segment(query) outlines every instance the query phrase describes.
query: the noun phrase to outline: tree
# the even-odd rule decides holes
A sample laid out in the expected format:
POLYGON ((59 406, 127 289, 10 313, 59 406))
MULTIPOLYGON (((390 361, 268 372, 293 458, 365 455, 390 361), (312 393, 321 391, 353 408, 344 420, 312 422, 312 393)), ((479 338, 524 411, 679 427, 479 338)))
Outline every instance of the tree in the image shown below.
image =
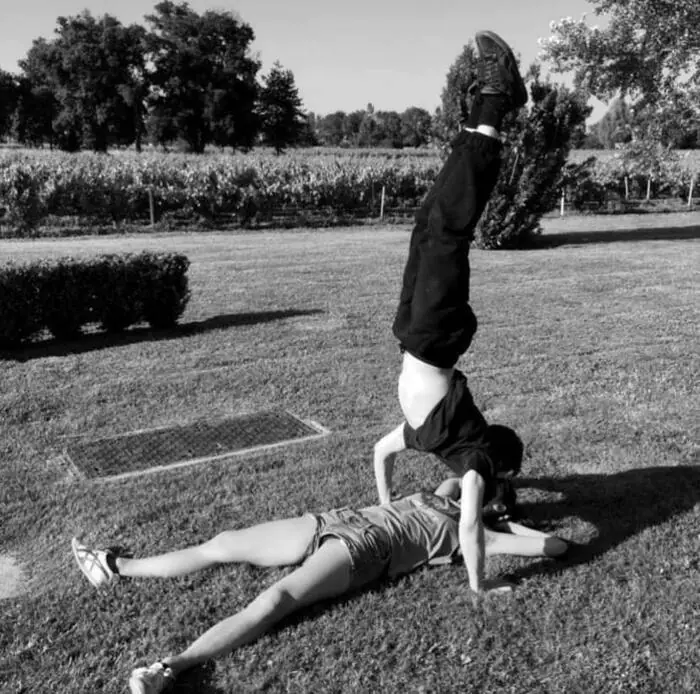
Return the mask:
POLYGON ((377 146, 388 148, 399 148, 403 147, 402 127, 403 125, 400 115, 395 111, 381 111, 377 113, 377 119, 380 125, 380 131, 378 140, 374 144, 377 146))
POLYGON ((18 98, 12 122, 12 135, 19 143, 37 146, 47 143, 53 148, 54 142, 54 132, 53 128, 54 116, 58 111, 59 107, 57 100, 52 91, 46 87, 38 87, 34 88, 28 79, 21 77, 18 82, 18 98))
POLYGON ((582 92, 573 92, 564 87, 541 81, 538 68, 533 68, 530 88, 531 104, 529 112, 524 109, 502 130, 506 143, 499 179, 476 230, 475 243, 483 248, 517 248, 526 246, 540 229, 540 221, 543 215, 554 207, 559 196, 573 135, 585 131, 585 121, 591 111, 582 92))
POLYGON ((475 48, 471 42, 464 46, 462 52, 450 67, 447 74, 446 83, 441 96, 441 107, 435 119, 435 128, 438 139, 445 143, 451 141, 456 135, 467 118, 469 102, 468 91, 471 84, 475 81, 477 73, 477 58, 475 48))
POLYGON ((327 146, 341 146, 344 141, 346 129, 347 114, 343 111, 338 111, 319 118, 317 126, 318 137, 322 145, 327 146))
POLYGON ((53 95, 57 108, 53 114, 53 126, 59 146, 70 151, 84 146, 99 151, 106 151, 111 141, 132 142, 138 129, 138 118, 143 109, 132 98, 138 87, 138 75, 143 63, 142 52, 143 29, 137 26, 125 27, 115 18, 109 15, 96 19, 87 10, 78 16, 57 18, 56 38, 50 42, 43 39, 35 40, 26 58, 19 64, 33 88, 47 91, 53 95))
POLYGON ((406 147, 421 147, 429 144, 431 137, 432 119, 429 113, 424 109, 416 107, 410 107, 401 114, 401 137, 402 145, 406 147))
POLYGON ((304 116, 299 140, 298 144, 303 147, 313 147, 319 145, 319 140, 317 134, 317 122, 318 120, 316 114, 312 112, 307 112, 304 116))
POLYGON ((365 114, 365 110, 356 110, 348 114, 345 123, 344 133, 345 141, 351 147, 360 147, 360 133, 365 114))
POLYGON ((261 127, 264 143, 275 148, 276 153, 281 153, 285 147, 299 143, 304 125, 304 115, 302 109, 302 102, 298 94, 298 90, 295 84, 293 73, 289 70, 285 70, 279 62, 275 62, 268 75, 263 78, 264 85, 260 91, 259 102, 259 112, 261 120, 261 127))
POLYGON ((569 17, 551 24, 552 37, 540 40, 544 58, 552 62, 557 71, 574 71, 575 84, 602 98, 611 98, 617 91, 636 97, 644 96, 647 100, 657 101, 665 95, 676 92, 679 86, 696 84, 700 78, 700 4, 695 0, 590 0, 596 15, 607 15, 610 24, 604 29, 588 26, 584 18, 578 21, 569 17))
POLYGON ((373 147, 378 139, 378 135, 377 131, 379 127, 379 123, 376 116, 374 107, 372 103, 368 103, 363 115, 358 131, 358 147, 373 147))
POLYGON ((149 76, 153 88, 148 100, 153 115, 149 123, 155 128, 150 136, 164 144, 175 134, 183 139, 191 151, 202 152, 208 143, 214 141, 218 144, 246 148, 252 145, 257 135, 258 125, 255 109, 258 92, 256 76, 261 64, 249 54, 254 35, 250 26, 238 20, 232 13, 208 11, 200 16, 185 3, 175 3, 167 0, 156 5, 153 13, 145 18, 151 29, 146 39, 149 76))
POLYGON ((595 134, 606 149, 612 149, 618 144, 625 143, 631 141, 633 136, 634 120, 634 113, 625 99, 621 98, 614 100, 608 110, 604 115, 599 122, 594 125, 591 129, 595 134))
POLYGON ((15 77, 7 72, 0 70, 0 139, 7 137, 11 132, 13 117, 19 101, 19 86, 15 77))

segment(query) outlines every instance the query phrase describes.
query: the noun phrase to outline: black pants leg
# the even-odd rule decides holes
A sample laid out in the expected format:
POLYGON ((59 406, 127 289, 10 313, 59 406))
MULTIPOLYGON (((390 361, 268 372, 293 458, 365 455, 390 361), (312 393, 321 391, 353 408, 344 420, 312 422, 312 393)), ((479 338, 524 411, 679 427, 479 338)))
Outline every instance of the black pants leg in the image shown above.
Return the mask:
POLYGON ((500 141, 479 133, 465 132, 460 133, 446 162, 416 215, 416 222, 411 237, 408 257, 403 278, 403 284, 393 330, 403 349, 426 362, 443 367, 451 367, 468 348, 476 331, 476 318, 469 304, 469 248, 476 225, 496 183, 500 166, 500 141))

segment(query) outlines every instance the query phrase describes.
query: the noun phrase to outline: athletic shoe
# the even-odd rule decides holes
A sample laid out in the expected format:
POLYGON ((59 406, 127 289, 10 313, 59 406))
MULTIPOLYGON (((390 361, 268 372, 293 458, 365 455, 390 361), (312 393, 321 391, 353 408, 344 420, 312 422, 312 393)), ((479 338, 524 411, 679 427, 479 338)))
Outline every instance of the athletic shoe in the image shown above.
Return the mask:
POLYGON ((130 678, 129 683, 131 694, 158 694, 164 691, 173 684, 175 679, 172 670, 164 664, 159 662, 147 667, 143 667, 134 669, 130 678))
POLYGON ((475 38, 478 54, 478 61, 477 72, 482 94, 502 95, 507 97, 513 109, 519 108, 527 102, 528 98, 526 87, 520 74, 515 56, 506 42, 494 32, 488 31, 481 31, 476 33, 475 38))
POLYGON ((117 580, 118 576, 110 567, 108 560, 108 556, 112 554, 109 550, 92 550, 80 543, 76 538, 72 538, 72 550, 76 561, 80 569, 86 577, 95 588, 101 588, 117 580))

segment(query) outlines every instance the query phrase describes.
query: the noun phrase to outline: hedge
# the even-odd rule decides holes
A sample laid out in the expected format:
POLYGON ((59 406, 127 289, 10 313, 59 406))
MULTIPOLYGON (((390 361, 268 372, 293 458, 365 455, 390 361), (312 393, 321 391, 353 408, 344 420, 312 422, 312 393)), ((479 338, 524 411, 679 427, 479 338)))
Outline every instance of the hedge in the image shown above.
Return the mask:
POLYGON ((38 336, 46 329, 58 340, 77 338, 87 324, 94 323, 107 332, 118 332, 136 323, 147 322, 154 328, 172 327, 183 313, 190 297, 187 274, 189 260, 182 254, 144 252, 139 254, 108 254, 86 259, 63 258, 25 263, 10 263, 0 266, 0 348, 14 349, 38 336))

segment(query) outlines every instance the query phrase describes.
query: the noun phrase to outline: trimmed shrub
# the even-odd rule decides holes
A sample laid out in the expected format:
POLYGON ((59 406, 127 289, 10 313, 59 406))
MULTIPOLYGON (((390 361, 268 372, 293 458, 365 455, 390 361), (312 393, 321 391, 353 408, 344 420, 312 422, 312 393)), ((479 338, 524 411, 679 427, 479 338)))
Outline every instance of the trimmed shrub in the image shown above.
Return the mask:
POLYGON ((572 137, 585 126, 585 120, 590 111, 584 97, 565 88, 542 82, 536 77, 530 86, 531 104, 529 113, 523 110, 504 131, 506 140, 500 177, 475 232, 475 244, 482 248, 497 249, 520 248, 529 245, 534 235, 541 232, 540 222, 544 214, 554 208, 561 194, 565 166, 569 155, 572 137))
POLYGON ((182 314, 190 297, 187 274, 189 260, 180 254, 147 252, 139 254, 105 255, 86 260, 77 260, 69 257, 50 261, 40 261, 23 265, 10 264, 0 269, 0 347, 13 348, 34 337, 43 329, 48 329, 57 340, 78 338, 85 323, 96 323, 109 332, 119 332, 131 325, 145 321, 155 328, 172 327, 182 314))
POLYGON ((41 306, 40 287, 36 279, 36 273, 34 267, 30 265, 9 264, 0 268, 0 348, 9 349, 18 347, 23 342, 32 338, 41 331, 43 326, 41 306))
POLYGON ((143 261, 150 263, 151 271, 148 273, 143 302, 143 316, 153 328, 169 328, 175 324, 184 311, 191 295, 188 288, 188 279, 186 274, 190 264, 188 259, 182 255, 172 255, 160 258, 159 263, 148 254, 142 254, 143 261))
POLYGON ((50 331, 55 338, 62 340, 74 339, 80 336, 82 326, 91 320, 90 312, 92 285, 89 269, 86 265, 69 257, 53 263, 43 263, 38 266, 37 281, 39 291, 43 325, 50 331))

